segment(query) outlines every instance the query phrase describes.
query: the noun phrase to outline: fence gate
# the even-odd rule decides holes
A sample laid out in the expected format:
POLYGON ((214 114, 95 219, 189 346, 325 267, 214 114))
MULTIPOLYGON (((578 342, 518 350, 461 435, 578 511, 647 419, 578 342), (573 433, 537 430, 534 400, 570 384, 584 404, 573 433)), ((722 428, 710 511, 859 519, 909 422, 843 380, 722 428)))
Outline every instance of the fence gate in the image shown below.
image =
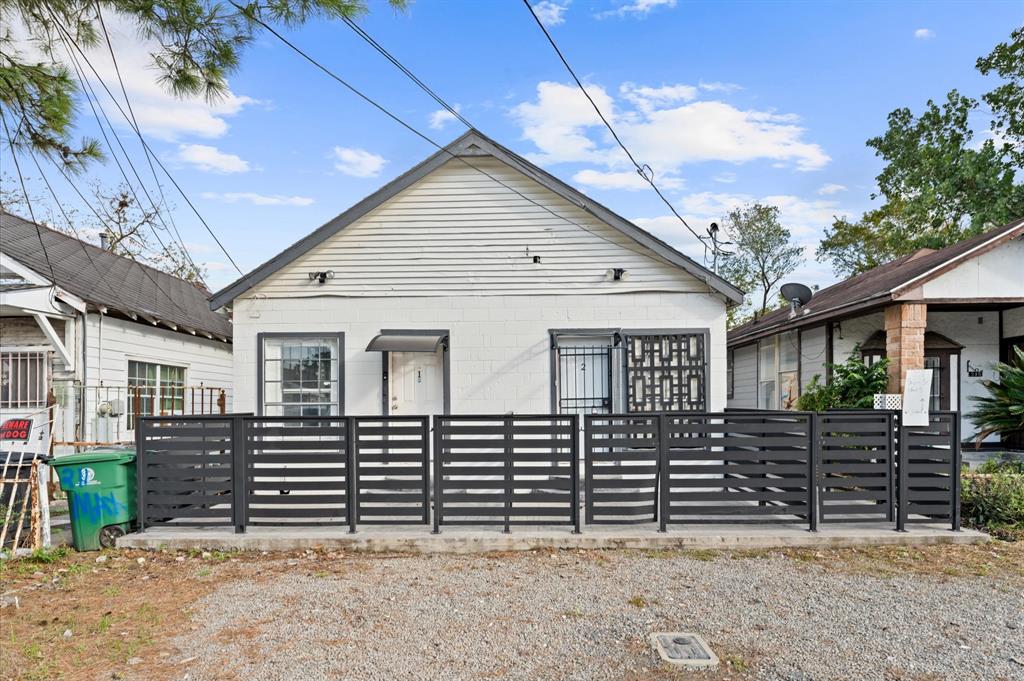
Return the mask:
POLYGON ((237 471, 235 460, 240 458, 241 436, 233 427, 235 420, 230 417, 197 416, 168 419, 141 419, 136 430, 137 446, 137 491, 140 527, 163 525, 206 526, 233 526, 236 502, 241 496, 238 485, 243 478, 237 471))
POLYGON ((533 416, 510 415, 500 416, 446 416, 434 418, 434 482, 435 490, 434 529, 437 533, 442 525, 502 525, 507 533, 511 525, 570 524, 579 530, 579 512, 576 461, 578 434, 578 416, 533 416))
POLYGON ((819 471, 819 511, 822 522, 893 521, 895 510, 895 425, 893 412, 839 411, 821 413, 816 416, 820 456, 819 471))
POLYGON ((813 414, 799 412, 762 414, 746 413, 664 415, 661 488, 661 527, 674 523, 728 523, 805 520, 815 529, 814 496, 813 414))
POLYGON ((954 529, 960 529, 960 474, 961 459, 960 442, 960 414, 954 411, 932 412, 929 426, 901 426, 899 434, 899 501, 897 527, 902 530, 907 523, 933 523, 937 520, 948 520, 954 529))
POLYGON ((354 530, 354 516, 350 511, 352 497, 348 437, 351 420, 345 417, 247 417, 242 420, 245 440, 245 513, 241 520, 243 525, 348 525, 354 530))
POLYGON ((586 417, 584 460, 586 524, 614 524, 654 522, 657 518, 657 506, 659 455, 659 417, 655 415, 590 415, 586 417))
POLYGON ((359 417, 355 418, 353 431, 356 466, 357 507, 357 522, 363 524, 390 524, 429 523, 429 417, 359 417))

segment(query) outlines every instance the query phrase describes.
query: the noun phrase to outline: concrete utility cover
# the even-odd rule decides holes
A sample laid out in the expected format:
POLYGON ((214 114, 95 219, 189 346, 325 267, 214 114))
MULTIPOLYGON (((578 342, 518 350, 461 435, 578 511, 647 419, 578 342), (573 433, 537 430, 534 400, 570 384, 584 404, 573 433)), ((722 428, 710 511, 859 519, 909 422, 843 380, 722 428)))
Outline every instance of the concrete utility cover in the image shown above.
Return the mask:
POLYGON ((670 664, 682 667, 695 668, 715 667, 719 662, 717 656, 712 652, 710 647, 699 635, 691 633, 655 633, 651 635, 651 642, 657 650, 662 659, 670 664))

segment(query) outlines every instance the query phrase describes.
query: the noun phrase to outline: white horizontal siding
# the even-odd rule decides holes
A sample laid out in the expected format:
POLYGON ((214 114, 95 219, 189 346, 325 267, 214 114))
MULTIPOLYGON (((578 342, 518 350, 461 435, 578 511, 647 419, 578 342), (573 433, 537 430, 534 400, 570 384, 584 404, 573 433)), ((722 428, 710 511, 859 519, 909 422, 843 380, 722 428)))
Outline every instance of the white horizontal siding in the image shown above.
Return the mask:
POLYGON ((476 157, 469 160, 501 183, 453 159, 279 271, 258 286, 255 293, 268 297, 359 296, 450 296, 626 293, 645 291, 670 292, 709 292, 707 285, 497 159, 476 157), (334 278, 321 285, 308 277, 310 272, 333 270, 334 278), (621 267, 629 273, 625 281, 606 281, 607 270, 621 267), (524 199, 501 182, 529 198, 524 199))
POLYGON ((802 329, 800 339, 801 355, 800 360, 801 392, 810 384, 816 375, 820 377, 819 383, 826 383, 826 361, 827 357, 826 340, 826 326, 820 326, 802 329))

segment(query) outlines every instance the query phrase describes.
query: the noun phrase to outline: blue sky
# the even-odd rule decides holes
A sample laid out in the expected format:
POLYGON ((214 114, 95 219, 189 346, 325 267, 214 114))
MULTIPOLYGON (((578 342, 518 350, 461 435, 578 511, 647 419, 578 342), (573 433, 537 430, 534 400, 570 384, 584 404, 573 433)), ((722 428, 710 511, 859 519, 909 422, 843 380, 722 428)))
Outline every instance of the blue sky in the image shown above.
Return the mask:
MULTIPOLYGON (((548 0, 536 5, 563 51, 641 162, 649 163, 674 204, 699 231, 733 207, 753 200, 773 201, 810 257, 793 279, 822 285, 833 281, 830 264, 814 262, 813 249, 833 215, 856 216, 871 206, 870 195, 880 165, 863 141, 884 130, 887 112, 904 105, 918 112, 929 98, 943 98, 952 87, 976 97, 992 87, 973 64, 1024 19, 1020 2, 925 3, 691 2, 664 0, 548 0)), ((332 82, 268 34, 245 51, 240 69, 230 79, 231 96, 214 106, 173 100, 154 84, 145 46, 124 24, 115 27, 115 46, 135 111, 150 142, 243 270, 256 266, 433 152, 433 148, 332 82)), ((703 250, 648 189, 636 183, 620 150, 614 148, 520 0, 417 0, 401 15, 375 0, 362 26, 485 133, 698 259, 703 250)), ((465 130, 457 121, 435 116, 439 107, 340 22, 317 22, 288 33, 289 38, 436 141, 447 143, 465 130)), ((176 222, 196 260, 208 263, 210 287, 217 289, 237 276, 183 200, 172 197, 176 222)), ((117 182, 115 165, 91 167, 86 177, 117 182)), ((118 126, 141 171, 146 167, 124 124, 118 126)), ((97 136, 96 127, 83 105, 80 132, 97 136)), ((109 61, 95 53, 96 68, 114 86, 109 61)), ((108 115, 120 117, 108 100, 108 115)), ((60 193, 74 206, 66 186, 60 193)))

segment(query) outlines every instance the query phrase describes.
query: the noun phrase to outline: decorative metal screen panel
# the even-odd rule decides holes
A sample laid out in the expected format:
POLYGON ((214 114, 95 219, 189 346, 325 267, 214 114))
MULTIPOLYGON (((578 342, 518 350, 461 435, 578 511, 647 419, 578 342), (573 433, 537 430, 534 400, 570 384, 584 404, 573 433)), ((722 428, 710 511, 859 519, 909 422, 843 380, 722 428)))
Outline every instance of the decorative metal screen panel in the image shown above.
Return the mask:
POLYGON ((629 412, 666 412, 701 411, 706 408, 706 376, 707 372, 705 338, 704 333, 676 333, 678 334, 632 335, 625 338, 626 353, 627 403, 629 412))

